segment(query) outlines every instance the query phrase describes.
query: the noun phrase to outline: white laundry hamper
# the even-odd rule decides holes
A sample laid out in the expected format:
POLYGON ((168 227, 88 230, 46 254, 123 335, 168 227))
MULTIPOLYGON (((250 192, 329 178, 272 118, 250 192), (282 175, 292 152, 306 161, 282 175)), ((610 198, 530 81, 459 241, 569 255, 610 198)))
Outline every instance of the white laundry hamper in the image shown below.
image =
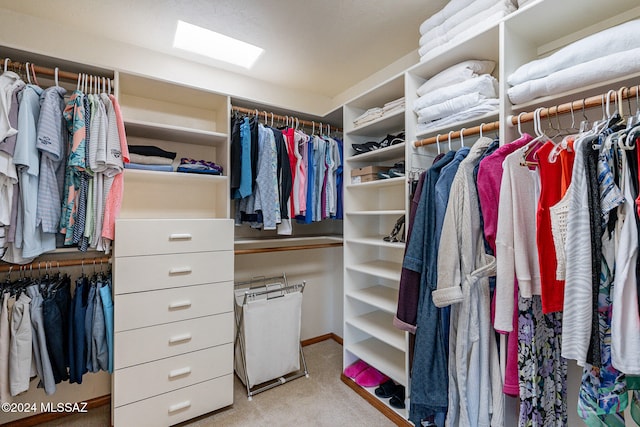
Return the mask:
POLYGON ((300 334, 302 299, 305 282, 293 285, 288 285, 284 274, 278 277, 254 279, 248 282, 235 283, 235 307, 236 327, 235 350, 235 371, 246 387, 249 401, 256 394, 308 374, 300 341, 300 334))

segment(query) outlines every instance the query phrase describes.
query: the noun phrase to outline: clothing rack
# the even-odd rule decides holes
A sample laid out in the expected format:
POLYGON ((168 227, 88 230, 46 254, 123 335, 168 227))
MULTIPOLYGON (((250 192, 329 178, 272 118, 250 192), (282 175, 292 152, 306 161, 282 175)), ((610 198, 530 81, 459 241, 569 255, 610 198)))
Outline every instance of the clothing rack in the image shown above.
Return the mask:
POLYGON ((308 244, 306 245, 270 247, 249 249, 235 249, 234 254, 237 255, 242 255, 264 253, 274 252, 291 251, 314 249, 326 248, 335 247, 339 247, 343 246, 343 242, 336 242, 332 243, 308 244))
MULTIPOLYGON (((605 107, 605 102, 612 101, 617 101, 619 109, 622 109, 622 101, 629 98, 640 96, 640 85, 629 88, 627 87, 622 87, 616 91, 611 90, 604 94, 594 96, 549 107, 539 108, 539 117, 544 118, 568 113, 572 113, 599 106, 605 107)), ((500 128, 500 122, 496 121, 488 124, 484 123, 478 126, 435 136, 415 141, 413 144, 415 148, 436 143, 441 142, 440 138, 449 139, 457 139, 461 137, 480 134, 481 132, 497 130, 500 128)), ((533 122, 536 112, 522 112, 517 115, 510 116, 506 121, 512 126, 520 123, 533 122)))
MULTIPOLYGON (((259 111, 256 109, 245 108, 243 107, 232 106, 231 109, 237 112, 247 114, 253 114, 257 116, 264 115, 265 121, 266 123, 268 119, 277 120, 281 122, 286 122, 292 120, 296 123, 307 127, 311 127, 315 133, 315 128, 319 127, 321 131, 326 126, 320 122, 311 121, 307 120, 299 119, 295 117, 275 114, 264 111, 259 111)), ((344 131, 340 128, 336 127, 326 124, 327 129, 330 130, 326 133, 331 133, 331 130, 342 133, 344 131)))
POLYGON ((112 261, 110 257, 94 257, 96 258, 72 259, 56 261, 51 260, 34 262, 27 264, 21 265, 4 263, 0 265, 0 272, 17 272, 21 271, 45 268, 49 267, 52 268, 79 266, 88 266, 100 264, 108 264, 112 261))
MULTIPOLYGON (((77 82, 83 76, 90 76, 86 73, 78 73, 67 71, 59 70, 58 67, 50 68, 36 65, 30 62, 25 63, 14 61, 7 57, 5 57, 2 64, 3 70, 11 67, 15 70, 17 69, 18 71, 27 70, 27 65, 29 66, 29 70, 34 74, 39 74, 69 81, 77 82)), ((91 74, 92 77, 104 78, 108 80, 111 85, 113 80, 111 77, 102 76, 98 76, 91 74)))

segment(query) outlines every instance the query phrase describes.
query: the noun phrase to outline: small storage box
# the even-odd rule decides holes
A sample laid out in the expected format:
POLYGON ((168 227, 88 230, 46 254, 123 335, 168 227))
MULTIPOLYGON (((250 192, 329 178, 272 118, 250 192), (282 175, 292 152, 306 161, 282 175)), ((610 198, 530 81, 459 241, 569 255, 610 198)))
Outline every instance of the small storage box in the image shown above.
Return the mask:
POLYGON ((377 174, 379 172, 385 172, 394 166, 386 166, 370 165, 365 167, 352 169, 351 172, 351 183, 354 184, 368 182, 378 179, 377 174))

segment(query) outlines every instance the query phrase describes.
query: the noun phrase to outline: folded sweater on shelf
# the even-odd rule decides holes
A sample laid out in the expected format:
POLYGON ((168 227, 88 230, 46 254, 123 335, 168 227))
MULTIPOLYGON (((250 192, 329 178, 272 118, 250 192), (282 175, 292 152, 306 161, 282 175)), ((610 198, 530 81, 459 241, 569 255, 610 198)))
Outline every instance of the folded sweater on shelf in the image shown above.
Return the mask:
POLYGON ((467 60, 452 66, 442 71, 430 78, 418 88, 417 92, 418 96, 423 96, 438 89, 460 83, 479 75, 492 73, 496 65, 494 61, 488 60, 467 60))
POLYGON ((145 170, 152 171, 173 172, 173 167, 170 165, 158 165, 146 164, 142 164, 131 162, 125 164, 125 168, 128 169, 145 170))
POLYGON ((461 112, 467 110, 483 101, 485 98, 477 92, 469 93, 470 94, 461 95, 438 104, 428 106, 418 111, 418 123, 425 123, 441 119, 461 112))
POLYGON ((177 153, 167 151, 160 148, 156 146, 138 145, 129 145, 129 154, 133 153, 141 155, 150 156, 155 156, 168 158, 175 159, 177 153))
POLYGON ((499 4, 503 4, 506 8, 507 6, 514 7, 510 0, 476 0, 452 16, 440 25, 423 34, 420 38, 419 43, 420 46, 426 45, 431 41, 446 36, 448 32, 458 25, 478 15, 484 11, 493 7, 499 4))
POLYGON ((532 61, 521 66, 513 73, 507 77, 507 81, 512 87, 527 81, 544 77, 561 70, 602 57, 640 47, 640 18, 602 31, 579 40, 564 47, 547 57, 532 61))
POLYGON ((416 132, 418 135, 438 129, 444 130, 453 127, 459 129, 464 123, 478 118, 485 115, 492 113, 498 114, 499 100, 497 99, 485 99, 478 104, 468 109, 444 118, 426 123, 418 123, 416 127, 416 132))
POLYGON ((484 74, 479 76, 470 78, 462 82, 436 89, 420 97, 414 101, 413 109, 416 113, 420 110, 426 107, 441 103, 449 99, 470 93, 477 92, 487 98, 498 98, 498 81, 492 76, 488 74, 484 74))
POLYGON ((167 165, 171 165, 173 163, 172 159, 167 157, 153 156, 142 155, 134 153, 130 153, 130 161, 134 163, 143 164, 167 165))
POLYGON ((609 80, 640 72, 640 48, 615 53, 569 67, 542 78, 528 81, 512 87, 508 91, 508 96, 513 104, 521 104, 540 97, 552 95, 609 80))
POLYGON ((446 35, 434 40, 430 40, 419 48, 419 53, 422 62, 429 57, 433 57, 447 50, 453 45, 472 36, 478 34, 496 24, 503 18, 514 11, 515 7, 510 3, 506 5, 502 3, 497 3, 496 5, 459 24, 447 32, 446 35))

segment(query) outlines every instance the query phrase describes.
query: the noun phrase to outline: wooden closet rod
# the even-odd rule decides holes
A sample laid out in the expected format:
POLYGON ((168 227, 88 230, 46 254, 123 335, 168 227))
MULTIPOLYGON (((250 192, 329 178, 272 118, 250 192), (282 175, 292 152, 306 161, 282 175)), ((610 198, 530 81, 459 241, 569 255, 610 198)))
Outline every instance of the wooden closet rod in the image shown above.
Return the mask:
POLYGON ((234 251, 235 255, 240 255, 253 254, 275 252, 288 251, 292 251, 324 248, 335 247, 339 247, 343 246, 343 242, 337 242, 333 243, 313 244, 307 245, 287 246, 275 247, 271 247, 248 249, 237 249, 234 251))
POLYGON ((316 128, 323 127, 321 128, 326 129, 328 125, 331 130, 342 133, 342 129, 334 126, 317 122, 307 120, 297 119, 296 117, 280 115, 254 109, 232 106, 232 110, 235 111, 246 114, 251 114, 256 115, 260 118, 261 117, 266 117, 265 121, 272 118, 281 122, 293 119, 299 124, 307 127, 316 128))
MULTIPOLYGON (((611 90, 606 94, 598 95, 550 107, 544 108, 540 110, 540 117, 543 118, 572 112, 576 113, 585 109, 600 106, 607 101, 607 95, 610 101, 618 101, 618 103, 628 98, 635 97, 638 93, 639 86, 635 86, 631 88, 622 87, 616 91, 611 90)), ((520 116, 520 123, 530 122, 534 120, 535 111, 512 116, 508 119, 512 125, 517 125, 518 121, 518 116, 520 116)))
MULTIPOLYGON (((451 139, 457 139, 461 136, 468 136, 475 135, 486 132, 490 132, 494 130, 498 130, 500 126, 500 121, 494 121, 496 122, 484 123, 480 125, 466 129, 467 128, 457 131, 451 132, 451 139)), ((427 145, 433 144, 439 141, 440 143, 445 142, 449 139, 449 133, 445 133, 438 136, 426 138, 421 140, 415 141, 413 144, 415 148, 427 145)))
MULTIPOLYGON (((574 112, 575 113, 584 109, 600 106, 607 100, 607 94, 602 94, 554 106, 541 109, 540 114, 541 118, 574 112)), ((461 135, 466 136, 475 135, 480 133, 481 127, 483 132, 489 132, 493 130, 498 130, 501 122, 497 121, 486 124, 482 124, 478 126, 451 133, 451 139, 458 139, 461 135)), ((614 101, 617 99, 619 103, 624 100, 639 95, 640 85, 631 88, 623 87, 616 91, 608 91, 609 101, 614 101)), ((517 125, 518 121, 522 123, 530 122, 534 120, 535 112, 524 112, 517 115, 513 115, 506 120, 512 125, 517 125)), ((414 142, 414 147, 418 147, 436 143, 438 136, 419 140, 414 142)), ((439 141, 443 142, 448 140, 450 134, 446 133, 440 135, 439 141)))
MULTIPOLYGON (((32 63, 29 63, 29 68, 36 72, 36 78, 38 74, 55 77, 55 68, 50 68, 36 65, 32 63)), ((58 70, 58 78, 70 81, 74 81, 77 82, 79 77, 83 74, 91 75, 96 76, 95 74, 79 73, 70 72, 68 71, 58 70)), ((26 70, 26 63, 17 62, 5 57, 2 61, 3 61, 0 66, 4 67, 4 63, 7 59, 9 67, 16 67, 20 70, 26 70)), ((110 77, 104 77, 107 79, 114 80, 110 77)), ((105 76, 97 76, 99 77, 103 77, 105 76)))
POLYGON ((0 272, 18 272, 28 270, 35 270, 48 267, 52 268, 78 266, 91 266, 101 264, 106 264, 110 263, 111 259, 110 257, 97 257, 95 258, 75 259, 59 260, 61 261, 52 260, 33 262, 25 265, 11 264, 6 263, 0 264, 0 272))

